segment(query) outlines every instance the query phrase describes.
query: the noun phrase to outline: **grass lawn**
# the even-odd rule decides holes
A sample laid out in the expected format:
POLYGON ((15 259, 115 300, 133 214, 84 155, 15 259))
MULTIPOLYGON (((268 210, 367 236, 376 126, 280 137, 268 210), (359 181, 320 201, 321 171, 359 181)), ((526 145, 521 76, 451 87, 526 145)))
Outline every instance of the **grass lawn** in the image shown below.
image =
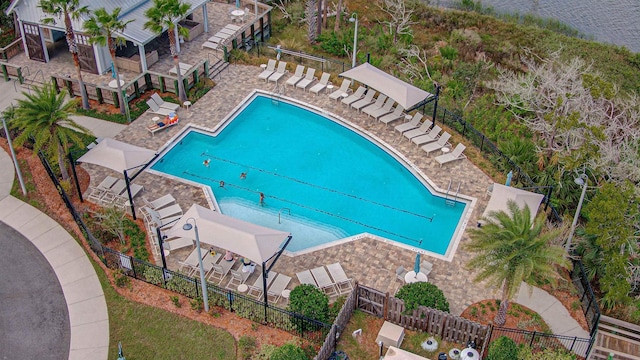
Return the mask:
POLYGON ((166 311, 133 302, 119 295, 110 285, 103 270, 97 265, 93 264, 102 285, 108 307, 110 331, 110 338, 109 359, 116 359, 118 351, 118 341, 122 342, 124 355, 129 360, 158 359, 187 359, 191 360, 204 359, 236 359, 235 341, 229 333, 223 330, 172 314, 166 311))

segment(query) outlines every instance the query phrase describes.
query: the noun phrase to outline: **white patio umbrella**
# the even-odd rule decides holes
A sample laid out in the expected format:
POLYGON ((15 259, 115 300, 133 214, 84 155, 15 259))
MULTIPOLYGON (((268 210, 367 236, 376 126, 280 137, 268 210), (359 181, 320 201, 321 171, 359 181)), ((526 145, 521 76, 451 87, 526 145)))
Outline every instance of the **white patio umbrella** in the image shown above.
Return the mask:
MULTIPOLYGON (((496 183, 493 186, 491 198, 483 214, 483 218, 490 216, 491 212, 496 212, 503 211, 508 212, 508 201, 512 200, 516 202, 519 208, 523 209, 527 204, 531 212, 531 221, 533 222, 538 211, 539 206, 544 198, 544 195, 496 183)), ((478 223, 483 224, 482 220, 478 223)))
POLYGON ((79 162, 90 163, 109 168, 118 172, 138 167, 147 163, 155 156, 156 152, 151 150, 133 145, 109 138, 105 138, 77 160, 79 162))
POLYGON ((152 159, 157 155, 155 151, 133 145, 109 138, 105 138, 76 161, 80 162, 89 163, 105 167, 123 173, 127 186, 127 191, 134 221, 136 218, 134 205, 129 185, 130 180, 133 180, 152 159), (127 171, 136 168, 140 168, 135 175, 129 178, 127 171))
POLYGON ((266 263, 275 256, 275 260, 271 264, 270 269, 291 239, 290 233, 279 231, 237 219, 198 205, 194 203, 189 209, 165 234, 170 237, 181 237, 195 239, 195 232, 188 230, 184 230, 183 226, 190 219, 195 219, 198 229, 200 242, 208 244, 225 249, 248 258, 257 263, 262 264, 263 274, 264 299, 267 303, 267 293, 266 278, 268 274, 266 263))
POLYGON ((430 93, 414 86, 399 79, 390 74, 378 69, 369 63, 365 63, 340 74, 340 76, 352 79, 379 91, 394 100, 405 109, 409 109, 427 98, 434 96, 430 93))

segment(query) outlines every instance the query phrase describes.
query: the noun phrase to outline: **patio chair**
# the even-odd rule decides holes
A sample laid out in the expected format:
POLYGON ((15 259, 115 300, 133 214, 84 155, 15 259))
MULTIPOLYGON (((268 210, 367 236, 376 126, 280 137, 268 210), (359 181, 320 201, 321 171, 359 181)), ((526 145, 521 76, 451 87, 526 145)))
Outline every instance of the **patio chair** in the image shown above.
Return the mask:
POLYGON ((319 287, 316 281, 309 270, 305 270, 300 272, 296 273, 296 276, 301 284, 306 284, 311 285, 315 287, 319 287))
POLYGON ((180 108, 180 105, 178 104, 164 101, 159 95, 158 93, 155 93, 151 95, 151 99, 156 102, 159 106, 159 107, 175 111, 179 108, 180 108))
POLYGON ((313 81, 317 79, 314 75, 316 70, 312 68, 307 68, 307 71, 305 77, 297 83, 296 84, 296 88, 298 88, 302 89, 306 91, 306 89, 313 81))
POLYGON ((267 66, 263 72, 258 75, 258 78, 267 82, 267 80, 275 71, 276 64, 276 60, 272 59, 271 58, 268 62, 267 66))
POLYGON ((181 216, 183 213, 181 206, 179 204, 175 204, 161 209, 156 210, 146 207, 141 208, 146 221, 153 221, 151 215, 153 214, 155 218, 162 220, 171 217, 177 216, 181 216))
POLYGON ((395 121, 403 117, 404 117, 404 109, 401 105, 397 105, 393 112, 384 116, 380 117, 379 121, 386 124, 387 125, 391 122, 395 121))
POLYGON ((413 138, 410 140, 418 146, 436 141, 438 138, 439 133, 443 130, 442 129, 439 125, 435 125, 427 134, 421 135, 413 138))
POLYGON ((198 255, 198 249, 193 249, 189 255, 183 260, 178 262, 179 265, 178 272, 182 272, 189 276, 194 273, 196 266, 197 268, 199 264, 198 255))
POLYGON ((176 113, 173 112, 168 115, 160 122, 155 122, 148 126, 147 129, 153 136, 157 132, 174 126, 179 124, 179 118, 176 113))
POLYGON ((272 81, 276 83, 277 85, 278 81, 289 71, 286 70, 287 62, 281 61, 278 64, 277 70, 271 75, 268 77, 268 81, 272 81))
POLYGON ((150 109, 146 111, 148 112, 165 116, 166 116, 175 112, 173 111, 168 109, 162 108, 154 101, 150 99, 146 101, 146 102, 150 109))
MULTIPOLYGON (((126 189, 116 197, 113 201, 114 205, 120 208, 124 208, 131 205, 129 201, 129 195, 126 189)), ((131 199, 134 199, 138 194, 144 190, 144 187, 138 184, 130 184, 131 199)))
MULTIPOLYGON (((362 99, 356 101, 350 104, 350 108, 351 107, 359 111, 363 109, 363 108, 372 104, 373 102, 373 98, 377 92, 373 89, 368 89, 365 95, 362 99)), ((379 101, 381 105, 383 104, 387 97, 387 96, 383 94, 379 94, 378 99, 377 97, 376 103, 379 101)))
POLYGON ((177 250, 182 248, 192 246, 190 247, 195 247, 195 243, 193 239, 187 238, 176 238, 172 240, 163 240, 163 248, 166 250, 170 251, 177 250))
POLYGON ((212 270, 208 277, 208 280, 218 280, 217 285, 221 283, 229 272, 235 263, 235 259, 230 261, 223 260, 218 264, 212 266, 212 270))
POLYGON ((305 66, 301 65, 297 65, 296 68, 294 75, 289 78, 285 83, 286 85, 290 85, 293 87, 301 80, 302 80, 304 74, 304 70, 305 66))
POLYGON ((454 150, 450 153, 445 154, 437 157, 434 159, 440 164, 440 168, 443 164, 457 160, 461 160, 466 158, 466 155, 463 154, 464 149, 466 148, 464 144, 459 143, 454 150))
POLYGON ((369 107, 365 108, 363 111, 373 118, 378 119, 387 114, 391 112, 394 104, 395 104, 395 101, 391 98, 387 98, 387 99, 382 107, 378 109, 369 109, 369 107))
POLYGON ((329 94, 329 98, 335 100, 336 100, 342 97, 346 97, 347 96, 343 94, 349 94, 347 93, 351 92, 350 85, 350 80, 348 79, 344 79, 339 89, 329 94))
POLYGON ((450 139, 451 135, 447 132, 445 131, 438 139, 436 142, 432 142, 422 146, 421 149, 427 153, 428 156, 431 152, 439 150, 445 147, 451 146, 451 144, 447 141, 450 139))
POLYGON ((409 140, 415 137, 423 135, 427 133, 430 129, 433 124, 431 120, 425 119, 425 120, 419 128, 407 131, 402 133, 403 136, 409 140))
POLYGON ((433 267, 433 264, 430 262, 425 260, 421 262, 421 266, 420 271, 426 275, 428 276, 432 271, 433 267))
MULTIPOLYGON (((248 286, 248 290, 247 294, 258 299, 261 299, 263 295, 263 276, 261 271, 260 274, 257 278, 252 285, 248 286)), ((268 288, 278 274, 274 272, 269 272, 267 279, 267 286, 268 288)))
POLYGON ((405 283, 405 277, 408 272, 403 266, 399 266, 396 270, 396 278, 402 282, 403 283, 405 283))
POLYGON ((245 282, 251 273, 249 272, 238 271, 231 269, 230 272, 230 279, 226 286, 227 289, 233 290, 237 290, 238 286, 245 283, 245 282))
MULTIPOLYGON (((222 256, 220 253, 215 253, 215 255, 212 255, 211 250, 201 249, 201 253, 204 253, 202 260, 204 275, 208 274, 217 263, 222 256)), ((200 269, 199 264, 195 268, 191 275, 200 274, 200 269)))
POLYGON ((158 210, 169 205, 176 204, 176 200, 171 194, 167 194, 163 196, 152 201, 150 201, 145 197, 143 195, 142 199, 147 207, 153 210, 158 210))
POLYGON ((324 90, 330 83, 329 81, 330 75, 330 73, 326 72, 325 72, 321 77, 318 83, 311 87, 310 92, 312 92, 318 95, 320 91, 324 90))
POLYGON ((415 129, 416 129, 420 126, 420 122, 423 116, 423 114, 419 112, 418 112, 412 116, 410 121, 409 122, 397 125, 394 129, 399 132, 401 133, 415 129))
POLYGON ((100 202, 101 199, 118 180, 117 178, 110 176, 106 176, 100 184, 93 188, 91 188, 91 192, 87 198, 95 201, 96 202, 100 202))
POLYGON ((353 290, 353 287, 351 281, 347 276, 342 267, 340 263, 333 263, 326 266, 338 290, 339 294, 347 293, 353 290))
POLYGON ((117 197, 119 195, 126 189, 126 184, 125 180, 121 179, 118 179, 116 183, 110 188, 109 188, 101 198, 100 201, 103 204, 111 204, 117 197))
POLYGON ((273 302, 278 302, 283 292, 291 281, 291 277, 283 274, 278 274, 272 282, 272 284, 268 287, 267 294, 268 299, 270 297, 274 298, 273 302))
POLYGON ((312 269, 311 268, 311 272, 318 285, 318 288, 324 292, 329 296, 338 296, 339 293, 335 283, 331 279, 325 268, 323 266, 312 269))
POLYGON ((343 98, 341 102, 346 105, 348 106, 355 102, 356 101, 360 100, 364 95, 366 90, 364 87, 360 86, 353 94, 347 97, 343 98))

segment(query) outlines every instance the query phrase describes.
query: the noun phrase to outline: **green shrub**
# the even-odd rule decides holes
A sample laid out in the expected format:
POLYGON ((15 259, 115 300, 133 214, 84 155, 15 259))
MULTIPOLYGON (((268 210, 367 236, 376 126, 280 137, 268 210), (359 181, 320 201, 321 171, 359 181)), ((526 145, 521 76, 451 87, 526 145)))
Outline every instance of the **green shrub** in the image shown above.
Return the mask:
POLYGON ((170 299, 173 304, 178 308, 182 307, 181 306, 181 302, 180 304, 179 297, 177 296, 171 296, 170 299))
POLYGON ((488 352, 487 360, 512 360, 518 358, 518 348, 515 342, 511 339, 505 336, 501 336, 490 344, 488 352))
POLYGON ((531 347, 527 346, 520 346, 518 353, 518 359, 523 360, 573 360, 577 359, 576 355, 569 352, 563 349, 552 349, 548 348, 541 351, 537 351, 534 353, 531 347))
POLYGON ((449 304, 443 293, 436 285, 425 282, 418 282, 405 285, 400 289, 396 295, 396 298, 404 300, 406 312, 410 312, 416 309, 420 306, 425 306, 431 308, 437 309, 442 311, 449 312, 449 304))
POLYGON ((315 320, 326 323, 329 321, 329 300, 328 296, 314 286, 303 284, 293 289, 290 294, 288 310, 315 320))
POLYGON ((271 355, 271 360, 309 360, 309 357, 305 353, 302 348, 293 344, 286 344, 275 349, 271 355))
POLYGON ((113 273, 114 281, 116 286, 119 287, 125 287, 129 285, 130 283, 130 278, 124 273, 122 269, 115 269, 113 273))

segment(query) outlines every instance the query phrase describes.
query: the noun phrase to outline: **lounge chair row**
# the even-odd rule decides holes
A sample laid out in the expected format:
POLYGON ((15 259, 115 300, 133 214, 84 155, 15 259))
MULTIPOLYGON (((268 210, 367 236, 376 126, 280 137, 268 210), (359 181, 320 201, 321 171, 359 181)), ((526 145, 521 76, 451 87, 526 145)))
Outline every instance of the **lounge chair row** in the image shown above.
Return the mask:
POLYGON ((343 269, 340 263, 335 263, 326 266, 326 269, 322 266, 309 270, 305 270, 297 273, 296 275, 301 284, 308 284, 316 287, 330 296, 337 296, 353 290, 351 279, 348 278, 343 269), (330 272, 331 278, 329 275, 330 272))
MULTIPOLYGON (((98 186, 90 188, 90 192, 87 198, 93 201, 105 205, 114 205, 118 207, 123 208, 129 205, 129 196, 126 188, 126 184, 125 180, 107 176, 98 186)), ((136 184, 130 184, 130 189, 132 198, 135 198, 138 194, 144 190, 143 186, 136 184)))
POLYGON ((398 104, 394 109, 395 101, 383 93, 379 93, 376 99, 374 100, 377 91, 373 89, 367 89, 361 86, 353 94, 342 99, 342 103, 368 115, 388 125, 390 123, 404 117, 404 108, 398 104))
MULTIPOLYGON (((304 65, 297 65, 295 72, 284 84, 300 89, 307 90, 311 84, 318 80, 309 90, 317 95, 329 85, 331 85, 330 78, 330 73, 327 72, 323 73, 319 81, 315 75, 316 69, 312 68, 307 68, 306 73, 304 65)), ((267 64, 265 69, 258 75, 259 80, 272 81, 276 83, 288 72, 287 68, 287 63, 283 61, 277 63, 276 60, 270 59, 267 64)), ((343 87, 345 88, 340 93, 347 92, 348 85, 343 87)))
POLYGON ((240 27, 236 25, 228 24, 222 29, 214 35, 207 39, 200 47, 214 50, 218 50, 220 45, 226 40, 230 38, 236 34, 240 28, 240 27))

